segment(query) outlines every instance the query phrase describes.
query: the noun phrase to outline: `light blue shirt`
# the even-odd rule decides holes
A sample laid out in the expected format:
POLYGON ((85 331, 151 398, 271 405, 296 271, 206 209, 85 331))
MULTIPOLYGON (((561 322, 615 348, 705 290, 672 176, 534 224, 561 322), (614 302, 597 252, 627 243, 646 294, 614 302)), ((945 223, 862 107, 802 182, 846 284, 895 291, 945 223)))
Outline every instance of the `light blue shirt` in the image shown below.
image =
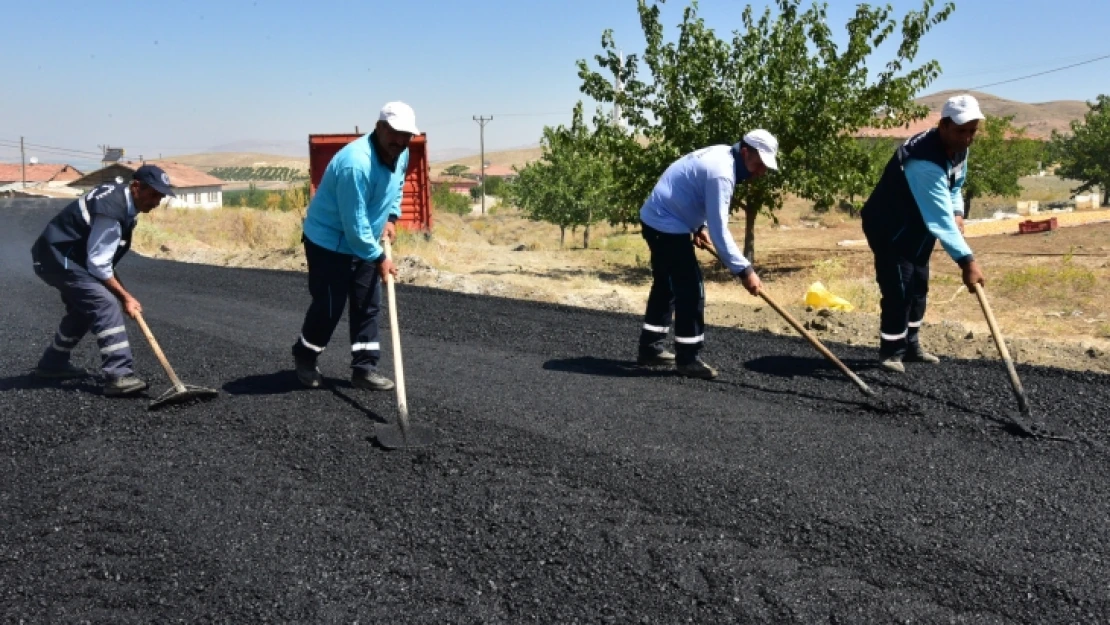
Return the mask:
POLYGON ((966 257, 971 256, 972 252, 958 228, 954 217, 963 215, 964 209, 961 191, 966 178, 967 170, 966 161, 956 174, 955 185, 950 190, 948 182, 948 173, 935 163, 925 160, 912 159, 905 164, 904 171, 906 178, 929 232, 938 239, 943 247, 953 260, 958 262, 966 257))
MULTIPOLYGON (((104 215, 95 215, 91 227, 87 249, 87 268, 90 274, 102 281, 110 280, 114 275, 114 270, 112 261, 122 239, 122 227, 119 221, 104 215)), ((137 211, 132 198, 129 187, 125 187, 125 195, 127 202, 128 218, 136 217, 137 211)))
POLYGON ((737 165, 729 145, 717 145, 698 150, 684 156, 670 165, 660 178, 640 212, 643 223, 660 232, 671 234, 693 233, 706 226, 711 240, 723 262, 733 274, 740 274, 751 268, 751 263, 742 255, 728 228, 729 208, 737 181, 737 165))
POLYGON ((398 158, 395 168, 391 171, 376 154, 371 135, 365 135, 345 146, 333 158, 327 167, 308 209, 304 223, 304 235, 316 245, 335 252, 356 256, 366 261, 377 261, 385 254, 379 242, 389 217, 400 218, 404 180, 409 158, 407 148, 398 158))

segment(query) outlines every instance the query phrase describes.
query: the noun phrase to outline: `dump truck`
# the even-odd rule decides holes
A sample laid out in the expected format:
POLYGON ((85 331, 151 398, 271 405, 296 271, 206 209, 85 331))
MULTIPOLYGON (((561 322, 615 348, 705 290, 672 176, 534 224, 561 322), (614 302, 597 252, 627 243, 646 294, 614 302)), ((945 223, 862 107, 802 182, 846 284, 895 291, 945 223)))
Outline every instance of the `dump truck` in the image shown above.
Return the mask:
MULTIPOLYGON (((413 137, 408 147, 409 160, 405 178, 401 216, 397 223, 398 227, 413 231, 429 233, 432 227, 432 212, 428 156, 427 151, 426 132, 413 137)), ((327 166, 338 151, 354 140, 362 138, 367 135, 356 134, 309 134, 309 152, 310 194, 314 195, 327 166)))

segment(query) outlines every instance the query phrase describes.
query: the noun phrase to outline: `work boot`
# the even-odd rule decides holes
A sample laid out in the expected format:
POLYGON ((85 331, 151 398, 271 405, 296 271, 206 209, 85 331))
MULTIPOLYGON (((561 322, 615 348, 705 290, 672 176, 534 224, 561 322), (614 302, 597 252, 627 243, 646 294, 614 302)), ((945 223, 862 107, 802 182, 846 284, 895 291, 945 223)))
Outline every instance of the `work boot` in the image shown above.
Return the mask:
POLYGON ((322 383, 322 376, 315 362, 295 359, 295 369, 296 375, 301 384, 307 388, 315 389, 320 387, 322 383))
POLYGON ((104 395, 110 397, 116 397, 134 394, 142 391, 148 388, 148 384, 144 381, 133 374, 129 374, 124 376, 112 376, 108 377, 104 384, 103 391, 104 395))
POLYGON ((888 356, 880 356, 880 366, 886 370, 898 373, 905 373, 905 368, 903 364, 903 357, 900 355, 892 355, 888 356))
POLYGON ((660 350, 658 351, 641 349, 637 361, 637 366, 650 367, 671 366, 675 361, 675 354, 666 350, 660 350))
POLYGON ((716 378, 718 374, 717 370, 704 362, 699 357, 691 362, 677 365, 677 371, 681 376, 709 380, 716 378))
POLYGON ((38 378, 43 379, 69 379, 85 377, 89 375, 87 370, 68 362, 60 368, 47 368, 40 365, 33 370, 33 375, 38 378))
POLYGON ((375 371, 369 371, 360 369, 356 369, 352 371, 351 383, 356 388, 374 391, 388 391, 394 389, 395 385, 393 381, 375 371))
POLYGON ((909 347, 903 359, 904 362, 915 362, 935 364, 939 363, 940 359, 936 356, 926 351, 919 345, 909 347))

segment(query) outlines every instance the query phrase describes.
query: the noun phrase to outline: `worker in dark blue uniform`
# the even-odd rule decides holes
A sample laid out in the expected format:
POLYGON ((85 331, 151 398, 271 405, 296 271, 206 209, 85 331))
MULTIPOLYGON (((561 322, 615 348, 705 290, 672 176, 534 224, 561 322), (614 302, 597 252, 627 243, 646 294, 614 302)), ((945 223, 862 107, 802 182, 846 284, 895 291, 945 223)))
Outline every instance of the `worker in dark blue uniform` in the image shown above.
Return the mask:
POLYGON ((418 133, 413 110, 403 102, 390 102, 382 107, 375 130, 345 146, 330 161, 307 211, 303 228, 303 239, 308 269, 308 285, 312 300, 304 319, 300 335, 292 347, 296 374, 301 384, 309 388, 318 388, 323 381, 316 360, 326 347, 349 301, 352 383, 357 388, 382 391, 394 389, 394 382, 376 371, 380 353, 378 320, 381 298, 381 282, 397 272, 379 242, 383 236, 393 241, 395 234, 395 221, 400 217, 404 180, 409 159, 408 146, 412 137, 418 133))
POLYGON ((141 303, 127 291, 116 274, 115 267, 127 252, 139 213, 148 213, 159 205, 165 196, 174 196, 169 177, 160 167, 144 164, 136 170, 129 185, 121 182, 100 185, 71 203, 50 221, 32 248, 33 267, 39 278, 59 291, 66 310, 51 344, 47 347, 34 371, 36 377, 57 379, 86 376, 88 372, 70 362, 71 351, 90 330, 97 337, 104 377, 104 394, 108 396, 128 395, 144 390, 148 385, 134 374, 132 353, 122 314, 134 317, 142 311, 141 303))
POLYGON ((918 334, 926 311, 929 276, 929 261, 937 240, 961 269, 963 282, 971 289, 984 282, 983 274, 963 236, 963 204, 961 192, 967 173, 968 152, 983 116, 976 99, 968 94, 951 97, 945 104, 938 127, 916 135, 900 146, 886 167, 876 187, 862 209, 863 230, 874 256, 876 277, 881 292, 880 363, 885 369, 901 373, 905 371, 904 362, 938 363, 939 359, 921 346, 918 334))

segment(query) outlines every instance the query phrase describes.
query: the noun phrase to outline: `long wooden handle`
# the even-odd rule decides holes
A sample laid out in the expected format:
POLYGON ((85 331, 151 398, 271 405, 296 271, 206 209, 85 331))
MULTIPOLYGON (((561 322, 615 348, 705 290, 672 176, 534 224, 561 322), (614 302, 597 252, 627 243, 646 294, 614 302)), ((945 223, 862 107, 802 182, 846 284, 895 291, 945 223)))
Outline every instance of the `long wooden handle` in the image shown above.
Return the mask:
POLYGON ((869 396, 874 396, 875 392, 837 357, 787 311, 777 304, 762 288, 759 294, 761 298, 792 325, 811 345, 836 366, 859 387, 862 392, 869 396))
POLYGON ((135 317, 146 339, 171 381, 177 391, 181 392, 185 391, 185 387, 172 368, 151 331, 140 312, 135 317))
MULTIPOLYGON (((396 392, 397 390, 397 401, 401 427, 403 432, 407 432, 409 425, 407 404, 402 359, 399 326, 395 296, 394 280, 392 274, 387 274, 386 280, 391 332, 396 392)), ((383 245, 387 259, 392 260, 391 245, 388 238, 383 238, 383 245)))
MULTIPOLYGON (((759 293, 760 297, 802 335, 811 345, 836 366, 859 387, 862 392, 869 396, 875 396, 875 392, 861 379, 842 362, 787 311, 776 303, 762 288, 759 293)), ((715 250, 711 248, 704 248, 720 262, 724 263, 715 250)))
POLYGON ((1019 408, 1023 415, 1028 415, 1030 411, 1025 393, 1013 362, 983 288, 980 284, 974 284, 975 292, 988 323, 993 338, 1007 368, 1012 388, 1018 402, 1019 408))

